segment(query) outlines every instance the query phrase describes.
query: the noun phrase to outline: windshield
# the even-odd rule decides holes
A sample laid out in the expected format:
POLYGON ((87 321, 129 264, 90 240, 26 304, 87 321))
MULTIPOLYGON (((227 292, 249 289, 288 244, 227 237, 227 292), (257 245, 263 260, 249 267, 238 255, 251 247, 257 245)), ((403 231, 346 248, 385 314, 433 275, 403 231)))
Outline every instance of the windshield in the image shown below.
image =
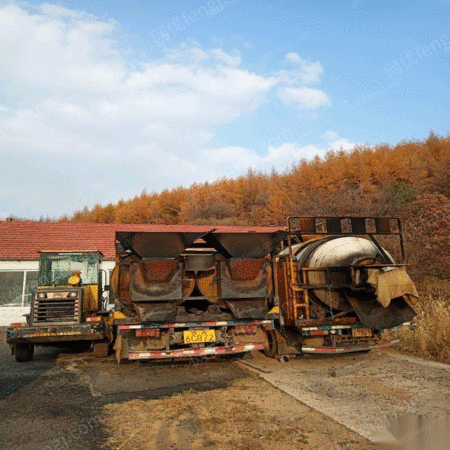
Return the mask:
POLYGON ((98 268, 98 255, 95 253, 88 254, 82 253, 62 253, 58 254, 42 254, 40 258, 38 282, 40 286, 63 285, 69 285, 68 280, 73 271, 80 271, 81 284, 98 284, 99 269, 98 268))

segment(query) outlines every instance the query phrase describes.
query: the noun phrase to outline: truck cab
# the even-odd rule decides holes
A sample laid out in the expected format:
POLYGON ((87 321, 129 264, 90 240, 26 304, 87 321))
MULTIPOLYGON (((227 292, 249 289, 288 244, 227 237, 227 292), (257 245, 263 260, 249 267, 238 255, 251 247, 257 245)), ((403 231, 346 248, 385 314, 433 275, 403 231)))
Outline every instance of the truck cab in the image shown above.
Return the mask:
POLYGON ((38 280, 38 287, 33 293, 30 313, 27 317, 26 323, 14 323, 7 331, 7 341, 17 361, 22 362, 32 360, 35 345, 67 346, 74 341, 84 341, 91 342, 94 348, 99 348, 99 343, 105 350, 105 340, 108 326, 107 321, 107 312, 102 313, 102 291, 101 274, 99 267, 103 255, 98 251, 63 252, 45 251, 40 253, 38 280))

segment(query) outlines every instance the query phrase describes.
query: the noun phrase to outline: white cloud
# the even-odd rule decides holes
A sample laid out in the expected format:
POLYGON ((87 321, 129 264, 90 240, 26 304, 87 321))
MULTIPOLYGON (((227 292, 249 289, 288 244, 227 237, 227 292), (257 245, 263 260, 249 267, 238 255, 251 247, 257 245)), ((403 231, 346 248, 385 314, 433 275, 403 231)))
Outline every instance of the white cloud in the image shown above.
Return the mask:
POLYGON ((342 146, 346 151, 352 148, 357 144, 349 142, 347 139, 339 139, 325 147, 321 147, 313 145, 301 146, 295 143, 284 143, 277 147, 269 146, 266 153, 261 155, 250 149, 241 147, 228 147, 204 150, 202 153, 206 160, 213 162, 208 171, 213 175, 212 179, 219 178, 224 171, 232 176, 236 176, 244 173, 249 168, 267 173, 273 168, 281 172, 304 159, 309 160, 317 156, 323 157, 329 151, 339 150, 342 146))
POLYGON ((303 61, 303 59, 296 53, 292 52, 287 54, 286 53, 286 58, 289 62, 294 63, 302 63, 303 61))
POLYGON ((327 130, 321 137, 324 139, 334 141, 332 140, 336 140, 339 138, 339 134, 333 131, 329 130, 327 130))
POLYGON ((149 141, 175 153, 193 152, 194 148, 206 144, 213 137, 216 125, 227 123, 259 107, 266 99, 266 95, 279 82, 277 78, 258 75, 240 67, 241 58, 237 50, 229 54, 221 49, 204 50, 196 43, 184 44, 167 52, 165 60, 144 61, 137 67, 130 67, 114 38, 114 33, 117 26, 114 22, 102 22, 92 17, 50 5, 44 5, 39 12, 30 12, 13 4, 0 8, 0 60, 8 61, 2 68, 0 79, 4 86, 0 91, 5 98, 20 99, 18 108, 11 109, 8 117, 0 121, 0 130, 15 150, 52 152, 59 144, 61 153, 68 152, 74 141, 86 143, 79 148, 79 154, 105 144, 105 139, 114 142, 112 153, 121 148, 128 153, 134 151, 129 139, 129 133, 124 133, 123 127, 133 126, 132 144, 145 145, 149 141), (48 146, 44 143, 48 134, 48 146))
POLYGON ((351 150, 357 144, 348 141, 348 139, 344 138, 340 138, 339 133, 329 130, 327 130, 320 138, 327 140, 329 144, 331 150, 336 151, 343 149, 344 150, 351 150))
POLYGON ((357 144, 349 142, 346 138, 342 138, 337 140, 336 140, 331 143, 331 148, 333 151, 342 150, 340 149, 347 150, 351 150, 357 144))
MULTIPOLYGON (((218 126, 227 124, 255 110, 270 100, 272 92, 276 92, 285 104, 295 103, 308 110, 330 104, 326 92, 303 86, 318 81, 324 70, 319 62, 310 63, 295 53, 286 54, 286 61, 293 67, 269 75, 247 70, 238 50, 226 51, 220 48, 204 49, 197 42, 182 43, 166 52, 160 59, 138 59, 131 49, 124 49, 119 35, 120 25, 113 21, 103 21, 92 15, 49 4, 32 7, 24 3, 0 5, 0 147, 11 155, 19 155, 28 162, 33 158, 67 167, 68 161, 76 161, 77 167, 101 168, 103 180, 85 191, 90 192, 102 186, 115 186, 122 173, 127 173, 127 187, 134 173, 149 190, 209 179, 213 177, 240 175, 249 167, 260 168, 273 165, 281 169, 315 149, 287 143, 277 148, 270 147, 263 156, 252 150, 236 147, 209 150, 218 126)), ((20 183, 12 167, 4 183, 20 183)), ((67 183, 71 181, 60 171, 55 176, 67 183)), ((46 192, 47 203, 52 204, 46 192)), ((20 164, 14 156, 14 164, 20 164)))
POLYGON ((212 51, 210 52, 215 56, 216 60, 221 61, 227 64, 227 65, 236 67, 240 65, 241 63, 241 57, 239 52, 235 50, 233 56, 226 53, 222 50, 218 48, 210 50, 212 51))
POLYGON ((330 100, 327 94, 323 91, 304 86, 298 87, 299 84, 313 84, 319 82, 321 75, 325 72, 320 62, 309 62, 301 58, 297 53, 292 52, 285 55, 286 59, 293 67, 293 69, 280 71, 277 73, 280 82, 285 85, 278 90, 278 96, 284 104, 295 103, 304 109, 316 109, 330 104, 330 100))
POLYGON ((278 95, 282 102, 286 104, 291 103, 297 103, 301 108, 306 109, 315 109, 320 107, 325 106, 330 104, 330 100, 328 96, 325 92, 319 90, 306 87, 297 88, 287 87, 279 88, 278 95))
POLYGON ((286 59, 294 68, 294 70, 284 71, 280 71, 280 76, 284 79, 286 83, 295 83, 300 82, 306 84, 311 84, 319 82, 321 76, 324 72, 323 65, 319 62, 309 62, 303 59, 296 53, 291 52, 286 55, 286 59))

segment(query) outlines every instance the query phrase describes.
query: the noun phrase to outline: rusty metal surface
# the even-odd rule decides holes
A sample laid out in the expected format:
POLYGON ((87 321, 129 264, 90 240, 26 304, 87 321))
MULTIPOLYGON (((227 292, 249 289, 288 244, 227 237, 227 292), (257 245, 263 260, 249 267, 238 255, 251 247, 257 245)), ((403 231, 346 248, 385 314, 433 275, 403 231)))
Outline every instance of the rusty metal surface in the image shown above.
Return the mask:
POLYGON ((142 276, 142 280, 145 284, 162 283, 169 283, 175 273, 179 268, 179 262, 176 260, 163 260, 159 259, 157 260, 151 260, 141 261, 133 265, 132 273, 133 273, 136 283, 136 277, 142 276))
POLYGON ((177 309, 175 320, 178 323, 182 322, 186 323, 201 322, 215 322, 223 320, 224 321, 229 321, 233 319, 233 317, 230 313, 224 312, 216 305, 213 304, 208 307, 206 311, 197 311, 193 313, 190 313, 185 310, 186 309, 181 307, 177 309))
POLYGON ((183 296, 182 271, 181 263, 177 261, 169 261, 162 260, 158 261, 144 261, 131 265, 131 278, 132 282, 130 287, 131 299, 134 302, 145 301, 143 302, 160 301, 181 301, 183 296), (152 273, 153 269, 157 273, 152 273))
POLYGON ((315 216, 317 217, 288 217, 287 223, 288 233, 288 240, 289 254, 293 244, 298 241, 302 242, 309 237, 319 235, 350 236, 365 235, 369 237, 380 250, 385 258, 385 263, 389 259, 374 237, 375 235, 396 236, 401 253, 401 260, 403 263, 405 259, 403 237, 400 219, 393 217, 353 217, 349 216, 335 217, 315 216))
POLYGON ((266 297, 268 294, 268 289, 267 274, 265 270, 264 258, 261 260, 246 260, 234 261, 224 262, 220 263, 220 273, 221 277, 220 290, 220 294, 221 298, 245 298, 266 297))
MULTIPOLYGON (((187 312, 185 308, 177 305, 177 303, 171 302, 164 302, 154 303, 137 303, 135 306, 138 311, 141 322, 163 321, 164 322, 179 323, 186 322, 184 323, 205 322, 223 320, 228 321, 234 318, 230 313, 224 312, 216 305, 210 305, 206 311, 196 311, 192 313, 187 312)), ((255 318, 264 318, 259 315, 255 318)))
POLYGON ((118 253, 129 250, 142 258, 176 258, 188 247, 196 240, 203 236, 206 232, 116 232, 116 248, 118 253))
POLYGON ((42 326, 36 327, 30 326, 18 328, 7 328, 7 341, 9 344, 18 343, 32 343, 36 344, 66 341, 91 340, 97 340, 104 339, 105 335, 105 325, 102 321, 98 323, 66 325, 42 326))
POLYGON ((226 265, 232 280, 241 281, 245 281, 254 280, 260 272, 265 261, 264 257, 259 259, 232 259, 226 262, 226 265))
POLYGON ((264 319, 268 313, 268 309, 267 302, 262 298, 256 298, 248 300, 245 299, 227 300, 228 305, 232 312, 234 316, 239 319, 264 319))
POLYGON ((204 297, 208 298, 209 301, 214 302, 219 298, 219 283, 217 271, 216 266, 212 269, 207 271, 199 272, 196 277, 196 281, 200 292, 204 297))
POLYGON ((182 285, 182 296, 184 299, 190 297, 192 294, 196 286, 196 278, 192 277, 185 273, 183 276, 182 285))
POLYGON ((393 217, 352 217, 348 216, 336 217, 317 216, 313 217, 288 217, 288 229, 294 233, 308 235, 306 234, 350 235, 387 234, 401 234, 400 219, 393 217))
POLYGON ((202 271, 206 271, 214 268, 215 262, 214 255, 206 253, 207 254, 190 254, 183 257, 184 261, 184 266, 186 271, 195 271, 193 272, 202 271))
POLYGON ((277 289, 277 295, 279 299, 280 306, 280 310, 282 314, 283 319, 286 326, 295 326, 295 320, 294 307, 293 303, 290 298, 288 267, 289 261, 286 256, 282 258, 277 258, 277 259, 274 265, 274 273, 276 281, 277 289))
POLYGON ((366 301, 356 298, 347 298, 364 326, 374 329, 389 329, 401 325, 402 323, 410 321, 416 314, 409 304, 405 300, 404 298, 397 298, 391 301, 391 302, 387 308, 385 308, 374 299, 373 301, 366 301))
POLYGON ((280 230, 272 233, 230 233, 216 232, 212 233, 212 237, 218 241, 229 254, 232 258, 262 258, 276 249, 279 245, 282 239, 286 236, 285 232, 280 230))
POLYGON ((173 302, 163 302, 141 303, 136 303, 135 308, 137 311, 141 322, 164 321, 175 321, 177 312, 177 303, 172 301, 173 302))

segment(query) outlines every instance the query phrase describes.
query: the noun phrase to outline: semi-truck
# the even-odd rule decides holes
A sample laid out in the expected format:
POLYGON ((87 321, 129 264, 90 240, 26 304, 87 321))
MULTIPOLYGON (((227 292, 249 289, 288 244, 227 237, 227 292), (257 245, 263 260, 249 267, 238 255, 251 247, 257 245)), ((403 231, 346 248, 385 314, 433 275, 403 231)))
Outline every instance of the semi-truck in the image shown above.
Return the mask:
POLYGON ((117 361, 204 357, 214 355, 237 354, 260 350, 269 356, 281 358, 308 353, 345 353, 392 345, 397 341, 381 339, 383 331, 410 322, 415 315, 411 300, 417 292, 405 269, 403 242, 400 220, 394 218, 343 217, 289 217, 286 228, 255 228, 250 231, 223 227, 181 231, 166 227, 165 231, 116 231, 116 259, 110 285, 115 301, 114 311, 101 310, 99 277, 90 277, 98 268, 99 253, 90 252, 97 255, 97 266, 80 267, 81 252, 73 268, 69 257, 64 264, 51 263, 51 253, 41 255, 39 289, 34 293, 31 313, 26 324, 16 324, 9 328, 7 339, 18 361, 31 360, 33 346, 80 340, 90 341, 95 355, 104 356, 108 350, 114 351, 117 361), (400 263, 377 241, 378 236, 395 242, 400 263), (65 277, 58 278, 50 274, 63 266, 65 277))

